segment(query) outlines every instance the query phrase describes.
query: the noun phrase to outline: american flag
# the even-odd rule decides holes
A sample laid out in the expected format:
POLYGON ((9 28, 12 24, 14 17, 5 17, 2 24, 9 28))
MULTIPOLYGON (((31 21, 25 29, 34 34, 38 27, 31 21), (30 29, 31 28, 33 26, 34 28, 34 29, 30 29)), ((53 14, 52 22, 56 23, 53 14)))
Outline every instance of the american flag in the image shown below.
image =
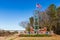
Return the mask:
POLYGON ((40 4, 36 4, 37 9, 38 8, 41 8, 41 5, 40 4))

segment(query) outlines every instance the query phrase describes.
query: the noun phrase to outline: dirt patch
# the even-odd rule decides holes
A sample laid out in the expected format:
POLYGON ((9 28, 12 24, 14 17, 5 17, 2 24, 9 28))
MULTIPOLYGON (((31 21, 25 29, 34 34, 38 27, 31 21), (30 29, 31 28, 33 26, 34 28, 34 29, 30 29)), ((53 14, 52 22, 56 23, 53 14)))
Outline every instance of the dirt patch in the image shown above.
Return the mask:
POLYGON ((20 37, 16 36, 4 37, 0 37, 0 40, 11 40, 9 39, 16 40, 60 40, 60 36, 58 35, 50 37, 20 37))
POLYGON ((6 37, 0 37, 0 40, 6 40, 6 37))

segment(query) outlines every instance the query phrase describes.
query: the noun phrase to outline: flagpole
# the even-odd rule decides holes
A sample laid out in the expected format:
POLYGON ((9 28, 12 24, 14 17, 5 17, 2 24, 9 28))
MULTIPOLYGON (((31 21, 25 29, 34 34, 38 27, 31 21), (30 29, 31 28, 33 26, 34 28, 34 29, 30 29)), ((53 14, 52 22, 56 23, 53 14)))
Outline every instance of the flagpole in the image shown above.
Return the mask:
POLYGON ((34 12, 34 30, 37 34, 39 32, 37 32, 39 28, 39 19, 40 7, 41 7, 40 4, 36 4, 36 10, 34 12), (38 24, 35 23, 36 21, 37 23, 38 24))

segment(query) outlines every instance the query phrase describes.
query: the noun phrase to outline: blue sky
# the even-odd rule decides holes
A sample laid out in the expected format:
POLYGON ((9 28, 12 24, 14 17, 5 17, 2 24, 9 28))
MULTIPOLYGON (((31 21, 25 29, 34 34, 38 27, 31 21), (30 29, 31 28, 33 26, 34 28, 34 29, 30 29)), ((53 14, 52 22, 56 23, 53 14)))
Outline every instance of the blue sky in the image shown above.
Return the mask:
POLYGON ((45 10, 49 5, 53 3, 57 6, 60 6, 60 0, 0 0, 0 29, 11 30, 21 30, 25 29, 20 26, 19 25, 20 22, 23 21, 28 21, 29 20, 29 16, 30 18, 33 14, 33 10, 34 11, 36 7, 36 3, 38 3, 42 6, 41 10, 45 10))

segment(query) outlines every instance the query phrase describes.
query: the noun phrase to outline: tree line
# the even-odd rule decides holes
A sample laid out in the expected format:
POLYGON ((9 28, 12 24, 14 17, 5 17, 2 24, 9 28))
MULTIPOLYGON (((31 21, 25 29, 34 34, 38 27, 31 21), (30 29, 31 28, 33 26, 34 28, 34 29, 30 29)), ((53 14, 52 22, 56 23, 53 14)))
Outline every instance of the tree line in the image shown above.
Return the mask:
MULTIPOLYGON (((40 17, 42 14, 42 18, 39 22, 39 28, 42 27, 47 27, 48 32, 49 31, 53 30, 54 33, 59 34, 60 34, 60 6, 58 7, 54 4, 50 4, 49 6, 45 11, 41 12, 40 17)), ((30 26, 34 27, 33 26, 34 22, 34 18, 32 17, 30 17, 29 20, 29 22, 24 22, 19 25, 23 26, 26 30, 30 31, 30 26)))

